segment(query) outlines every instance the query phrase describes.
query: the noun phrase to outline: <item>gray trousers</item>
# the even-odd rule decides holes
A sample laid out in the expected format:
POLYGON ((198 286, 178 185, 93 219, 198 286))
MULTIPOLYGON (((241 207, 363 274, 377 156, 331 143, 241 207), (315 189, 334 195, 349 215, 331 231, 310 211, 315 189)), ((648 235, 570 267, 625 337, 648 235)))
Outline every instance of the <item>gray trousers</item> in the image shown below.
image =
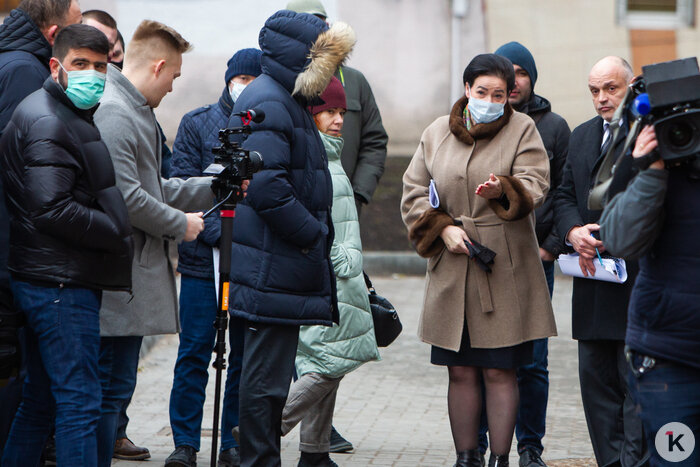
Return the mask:
POLYGON ((301 421, 300 443, 299 448, 300 452, 315 453, 328 453, 330 448, 330 435, 333 414, 337 392, 341 378, 332 378, 316 373, 306 373, 292 384, 282 416, 282 436, 288 433, 301 421))

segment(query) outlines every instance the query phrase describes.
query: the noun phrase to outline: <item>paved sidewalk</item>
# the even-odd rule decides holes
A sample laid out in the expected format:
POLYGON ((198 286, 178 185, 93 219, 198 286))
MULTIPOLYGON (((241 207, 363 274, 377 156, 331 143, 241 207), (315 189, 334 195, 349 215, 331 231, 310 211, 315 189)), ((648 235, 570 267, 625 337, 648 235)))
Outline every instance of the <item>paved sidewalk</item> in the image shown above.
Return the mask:
MULTIPOLYGON (((396 276, 372 279, 380 294, 387 296, 398 309, 404 326, 404 333, 390 347, 382 350, 383 361, 365 365, 344 378, 338 394, 334 423, 338 430, 356 446, 353 454, 338 454, 331 456, 341 466, 453 466, 454 450, 451 439, 446 403, 447 373, 445 368, 433 366, 429 363, 430 348, 416 337, 424 285, 423 277, 396 276)), ((571 279, 557 275, 553 302, 560 336, 549 340, 550 394, 544 457, 550 466, 595 466, 579 394, 576 344, 571 338, 570 300, 571 294, 571 279)), ((151 449, 152 459, 147 463, 115 461, 114 466, 162 465, 173 448, 168 416, 168 402, 178 341, 177 336, 167 336, 158 342, 141 364, 137 389, 128 413, 131 418, 127 434, 137 444, 151 449)), ((212 373, 203 425, 206 429, 198 461, 201 466, 209 465, 211 438, 213 383, 212 373)), ((295 466, 298 459, 298 428, 282 440, 282 465, 295 466)), ((518 466, 514 448, 511 454, 511 464, 518 466)))

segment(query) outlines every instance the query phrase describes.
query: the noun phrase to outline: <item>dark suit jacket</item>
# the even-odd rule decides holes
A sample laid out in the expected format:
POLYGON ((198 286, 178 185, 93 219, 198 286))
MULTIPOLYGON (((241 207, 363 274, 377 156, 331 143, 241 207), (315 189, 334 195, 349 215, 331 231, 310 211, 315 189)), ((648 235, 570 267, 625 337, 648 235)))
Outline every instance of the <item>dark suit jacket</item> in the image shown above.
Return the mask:
MULTIPOLYGON (((598 166, 602 161, 600 149, 603 135, 603 119, 598 116, 577 127, 572 133, 569 144, 569 150, 562 181, 555 194, 555 221, 561 238, 565 239, 568 233, 573 227, 597 222, 603 211, 592 211, 587 209, 587 198, 598 166)), ((628 302, 638 269, 636 262, 627 261, 628 278, 624 285, 574 277, 572 304, 573 319, 572 330, 574 339, 585 340, 607 339, 624 340, 626 327, 628 302)), ((627 131, 625 127, 613 144, 616 151, 621 151, 627 131)))

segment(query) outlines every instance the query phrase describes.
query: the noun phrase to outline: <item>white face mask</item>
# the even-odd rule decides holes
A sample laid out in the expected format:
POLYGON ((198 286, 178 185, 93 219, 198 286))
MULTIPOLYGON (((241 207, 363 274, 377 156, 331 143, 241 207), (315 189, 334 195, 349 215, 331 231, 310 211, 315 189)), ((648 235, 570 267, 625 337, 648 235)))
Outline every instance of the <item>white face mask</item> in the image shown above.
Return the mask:
POLYGON ((230 89, 230 94, 233 101, 235 103, 242 92, 246 87, 248 85, 235 82, 234 82, 232 87, 230 89))
POLYGON ((494 121, 499 118, 504 114, 504 109, 505 103, 492 103, 472 97, 469 99, 468 106, 469 112, 474 123, 488 123, 494 121))

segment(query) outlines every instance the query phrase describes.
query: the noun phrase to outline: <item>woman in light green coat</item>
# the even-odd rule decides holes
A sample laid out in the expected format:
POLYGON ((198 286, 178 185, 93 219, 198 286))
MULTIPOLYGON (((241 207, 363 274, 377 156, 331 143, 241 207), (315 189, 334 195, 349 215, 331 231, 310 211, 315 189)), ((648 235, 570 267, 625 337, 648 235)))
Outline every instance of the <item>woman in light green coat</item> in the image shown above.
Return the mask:
POLYGON ((341 133, 346 104, 344 89, 335 77, 321 96, 324 104, 310 108, 326 150, 333 187, 333 199, 332 214, 335 236, 331 250, 331 257, 336 277, 340 322, 332 327, 320 326, 301 326, 296 362, 296 367, 299 378, 292 386, 283 412, 282 435, 286 434, 301 421, 300 447, 301 457, 298 467, 315 466, 336 466, 329 456, 329 439, 338 385, 343 376, 368 361, 379 359, 368 295, 363 276, 363 265, 359 225, 352 186, 342 167, 340 157, 343 145, 341 133))

